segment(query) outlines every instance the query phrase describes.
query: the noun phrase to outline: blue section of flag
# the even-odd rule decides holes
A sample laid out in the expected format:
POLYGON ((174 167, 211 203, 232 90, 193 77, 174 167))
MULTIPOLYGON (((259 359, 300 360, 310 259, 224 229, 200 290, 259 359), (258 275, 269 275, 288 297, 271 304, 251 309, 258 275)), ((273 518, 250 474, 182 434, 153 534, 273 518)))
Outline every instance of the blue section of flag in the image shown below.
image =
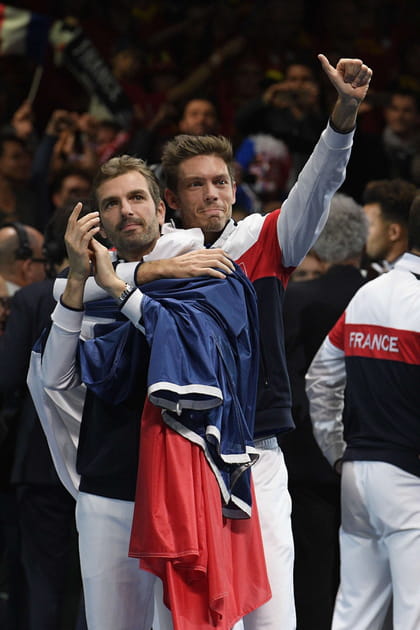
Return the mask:
POLYGON ((52 22, 52 18, 31 12, 30 19, 26 36, 26 55, 40 63, 44 60, 48 44, 48 35, 52 22))
POLYGON ((23 55, 33 59, 38 65, 43 62, 49 41, 49 33, 53 20, 51 17, 16 8, 6 5, 0 4, 0 54, 7 55, 23 55))

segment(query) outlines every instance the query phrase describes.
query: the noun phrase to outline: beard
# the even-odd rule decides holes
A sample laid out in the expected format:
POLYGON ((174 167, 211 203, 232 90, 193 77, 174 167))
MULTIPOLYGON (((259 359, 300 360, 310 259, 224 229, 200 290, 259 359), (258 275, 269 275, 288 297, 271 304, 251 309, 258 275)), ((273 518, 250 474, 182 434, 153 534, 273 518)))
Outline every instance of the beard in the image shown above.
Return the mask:
POLYGON ((136 221, 136 225, 140 228, 129 232, 124 232, 120 230, 124 227, 124 223, 120 225, 112 236, 111 240, 120 257, 128 261, 132 261, 141 260, 143 256, 150 252, 154 247, 156 242, 160 235, 160 227, 157 219, 148 225, 141 221, 136 221))

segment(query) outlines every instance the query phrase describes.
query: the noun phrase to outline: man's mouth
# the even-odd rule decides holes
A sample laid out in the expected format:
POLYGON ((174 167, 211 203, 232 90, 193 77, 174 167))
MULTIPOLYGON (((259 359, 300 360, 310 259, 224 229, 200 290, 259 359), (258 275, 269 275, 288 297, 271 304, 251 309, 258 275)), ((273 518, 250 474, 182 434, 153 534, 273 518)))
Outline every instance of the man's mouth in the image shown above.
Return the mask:
POLYGON ((126 222, 122 224, 121 224, 119 229, 120 229, 121 232, 124 232, 131 231, 137 228, 142 226, 142 224, 138 222, 126 222))
POLYGON ((206 207, 201 210, 202 213, 222 213, 224 212, 223 208, 217 207, 206 207))

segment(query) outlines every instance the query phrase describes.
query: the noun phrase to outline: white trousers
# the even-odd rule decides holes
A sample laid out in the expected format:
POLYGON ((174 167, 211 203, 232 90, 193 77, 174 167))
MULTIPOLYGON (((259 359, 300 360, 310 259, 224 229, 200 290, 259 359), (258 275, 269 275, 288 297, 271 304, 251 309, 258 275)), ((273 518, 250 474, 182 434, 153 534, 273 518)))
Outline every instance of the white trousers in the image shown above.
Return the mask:
POLYGON ((76 521, 79 534, 79 551, 87 620, 89 630, 150 630, 153 624, 155 629, 168 630, 172 627, 169 611, 163 605, 159 608, 167 614, 166 621, 153 620, 154 612, 154 587, 160 580, 150 573, 139 568, 139 560, 128 557, 128 550, 134 506, 133 502, 117 500, 79 492, 76 508, 76 521))
POLYGON ((332 630, 380 630, 392 596, 393 604, 393 630, 420 630, 420 478, 410 474, 397 467, 381 462, 358 461, 344 463, 342 474, 342 524, 340 532, 341 572, 341 582, 335 605, 332 630))
MULTIPOLYGON (((250 613, 234 626, 234 630, 239 630, 243 627, 247 630, 294 630, 296 626, 296 617, 294 601, 293 582, 294 549, 291 522, 291 501, 288 489, 288 477, 282 450, 277 445, 273 448, 264 448, 264 442, 256 442, 259 458, 252 468, 252 472, 259 515, 268 577, 272 593, 272 597, 267 603, 250 613)), ((252 579, 251 575, 243 578, 252 579)))
MULTIPOLYGON (((76 509, 76 520, 79 533, 79 544, 81 569, 89 630, 150 630, 153 621, 154 630, 171 630, 172 625, 169 613, 158 594, 158 618, 153 619, 153 592, 158 578, 147 572, 140 570, 138 560, 127 557, 134 503, 80 493, 76 509)), ((269 448, 257 444, 259 459, 252 470, 268 575, 272 594, 270 601, 248 615, 235 626, 235 630, 295 630, 296 624, 293 589, 293 574, 294 552, 291 524, 291 502, 287 487, 288 477, 283 455, 279 447, 269 448)), ((243 579, 253 579, 251 574, 243 579)))

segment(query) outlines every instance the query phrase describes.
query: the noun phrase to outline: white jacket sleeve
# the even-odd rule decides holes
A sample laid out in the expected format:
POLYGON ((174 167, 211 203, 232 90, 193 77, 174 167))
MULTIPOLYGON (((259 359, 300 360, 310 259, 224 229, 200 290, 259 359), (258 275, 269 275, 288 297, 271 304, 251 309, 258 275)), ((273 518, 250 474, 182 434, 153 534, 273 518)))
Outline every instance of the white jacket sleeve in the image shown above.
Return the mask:
POLYGON ((328 216, 331 198, 344 181, 348 161, 350 156, 354 132, 344 134, 335 132, 328 124, 288 196, 282 206, 277 225, 278 238, 283 257, 283 265, 286 267, 298 265, 320 235, 328 216))
POLYGON ((67 308, 58 302, 52 314, 53 323, 49 334, 47 340, 42 359, 42 377, 43 385, 49 389, 58 390, 71 389, 80 385, 81 381, 77 370, 76 357, 83 316, 84 312, 72 310, 67 308))
POLYGON ((309 401, 310 414, 315 438, 324 455, 332 466, 342 457, 346 446, 343 437, 343 429, 342 416, 344 404, 344 391, 346 383, 346 376, 344 352, 332 344, 328 337, 327 337, 316 354, 306 374, 306 391, 309 401))

